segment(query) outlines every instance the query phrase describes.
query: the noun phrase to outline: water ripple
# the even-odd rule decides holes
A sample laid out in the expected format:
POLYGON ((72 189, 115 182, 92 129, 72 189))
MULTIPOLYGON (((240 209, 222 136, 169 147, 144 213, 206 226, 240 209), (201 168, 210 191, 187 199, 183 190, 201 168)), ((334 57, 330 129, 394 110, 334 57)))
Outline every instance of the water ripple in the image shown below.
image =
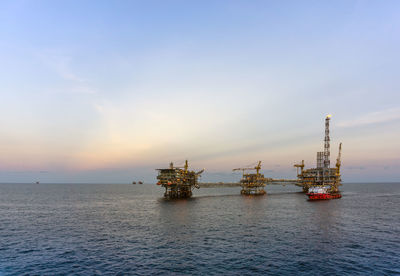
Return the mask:
POLYGON ((343 199, 310 203, 296 187, 267 187, 269 195, 262 197, 245 197, 238 195, 238 188, 195 190, 193 199, 168 201, 161 198, 163 191, 156 186, 144 185, 46 185, 0 184, 0 275, 167 275, 263 275, 267 274, 314 275, 328 274, 339 275, 395 275, 400 273, 400 244, 400 216, 398 210, 400 203, 400 184, 347 184, 343 186, 343 199))

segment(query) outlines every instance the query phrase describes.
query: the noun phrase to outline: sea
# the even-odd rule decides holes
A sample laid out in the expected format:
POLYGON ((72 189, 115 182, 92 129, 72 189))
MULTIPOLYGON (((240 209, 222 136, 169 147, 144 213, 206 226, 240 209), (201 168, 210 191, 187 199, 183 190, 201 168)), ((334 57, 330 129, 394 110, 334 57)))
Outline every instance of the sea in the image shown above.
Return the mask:
POLYGON ((344 196, 340 199, 310 202, 297 186, 266 186, 266 196, 240 196, 240 188, 208 188, 194 189, 192 199, 168 200, 163 199, 163 188, 154 184, 133 185, 123 184, 0 184, 0 275, 400 275, 400 183, 344 183, 341 189, 344 196))

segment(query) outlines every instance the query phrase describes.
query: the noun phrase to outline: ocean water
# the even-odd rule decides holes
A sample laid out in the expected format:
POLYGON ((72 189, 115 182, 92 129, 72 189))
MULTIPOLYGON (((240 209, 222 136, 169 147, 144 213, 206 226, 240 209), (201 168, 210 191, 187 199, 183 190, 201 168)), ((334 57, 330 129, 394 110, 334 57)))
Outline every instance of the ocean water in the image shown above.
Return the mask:
POLYGON ((193 199, 168 201, 162 198, 163 189, 156 185, 78 184, 0 184, 0 275, 212 275, 400 275, 400 183, 387 183, 342 185, 343 197, 337 200, 309 202, 296 186, 267 186, 267 196, 251 197, 239 196, 239 188, 205 189, 195 190, 193 199))

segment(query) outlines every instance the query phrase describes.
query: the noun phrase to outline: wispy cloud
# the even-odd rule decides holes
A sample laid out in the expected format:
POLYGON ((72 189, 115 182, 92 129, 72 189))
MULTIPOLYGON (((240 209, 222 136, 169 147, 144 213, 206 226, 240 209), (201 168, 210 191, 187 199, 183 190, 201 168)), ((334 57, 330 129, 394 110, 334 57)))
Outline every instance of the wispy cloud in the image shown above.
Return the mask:
POLYGON ((65 54, 61 54, 56 52, 48 52, 40 54, 41 59, 46 66, 52 69, 59 77, 65 81, 69 82, 73 87, 68 91, 75 93, 91 94, 95 94, 97 92, 89 85, 88 80, 82 77, 72 69, 72 64, 71 66, 73 60, 71 56, 65 54))
POLYGON ((340 127, 352 127, 363 126, 373 124, 378 124, 400 119, 400 109, 398 106, 397 108, 393 108, 375 112, 368 113, 361 116, 355 118, 351 120, 345 121, 338 123, 339 128, 340 127))

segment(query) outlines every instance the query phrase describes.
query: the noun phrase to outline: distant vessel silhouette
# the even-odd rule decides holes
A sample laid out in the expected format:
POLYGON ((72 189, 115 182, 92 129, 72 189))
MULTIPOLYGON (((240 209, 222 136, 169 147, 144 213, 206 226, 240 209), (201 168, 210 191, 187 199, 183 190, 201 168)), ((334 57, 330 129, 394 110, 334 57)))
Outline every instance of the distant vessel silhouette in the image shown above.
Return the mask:
POLYGON ((36 184, 39 184, 41 182, 37 181, 36 180, 36 184))
POLYGON ((136 184, 135 180, 134 182, 133 180, 132 184, 136 184))
POLYGON ((141 181, 139 181, 138 184, 143 184, 143 182, 141 181))

